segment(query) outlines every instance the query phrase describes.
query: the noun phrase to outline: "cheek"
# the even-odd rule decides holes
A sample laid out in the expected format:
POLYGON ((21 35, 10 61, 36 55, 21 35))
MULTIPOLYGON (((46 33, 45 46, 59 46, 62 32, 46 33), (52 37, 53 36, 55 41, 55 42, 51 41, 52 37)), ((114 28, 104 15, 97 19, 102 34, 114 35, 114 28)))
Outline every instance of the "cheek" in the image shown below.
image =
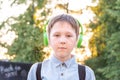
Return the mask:
POLYGON ((52 46, 57 44, 57 40, 56 40, 53 38, 49 38, 49 45, 52 46))
POLYGON ((69 45, 74 47, 74 45, 75 47, 77 43, 75 39, 74 41, 71 41, 70 40, 69 45))
POLYGON ((72 46, 76 46, 77 45, 77 41, 75 37, 74 39, 73 39, 68 43, 72 46))

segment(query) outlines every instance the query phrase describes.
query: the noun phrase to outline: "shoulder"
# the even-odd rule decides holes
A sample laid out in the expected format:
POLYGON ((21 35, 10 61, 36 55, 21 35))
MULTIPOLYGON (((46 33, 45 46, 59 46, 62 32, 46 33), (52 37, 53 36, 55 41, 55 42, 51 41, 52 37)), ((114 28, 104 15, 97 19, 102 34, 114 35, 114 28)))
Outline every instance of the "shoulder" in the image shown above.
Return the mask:
POLYGON ((31 67, 28 73, 27 80, 36 80, 36 71, 38 63, 39 62, 35 63, 31 66, 31 67))
POLYGON ((46 66, 49 65, 50 61, 51 60, 47 59, 43 61, 42 64, 42 65, 46 66))
POLYGON ((89 73, 94 73, 92 69, 88 66, 85 65, 86 72, 89 73))
POLYGON ((38 62, 36 63, 35 63, 31 66, 30 70, 33 69, 31 70, 36 70, 37 66, 39 62, 38 62))
POLYGON ((38 62, 34 63, 31 67, 29 71, 29 74, 36 74, 36 70, 39 63, 40 64, 42 62, 38 62))
POLYGON ((86 68, 85 69, 86 73, 89 74, 94 73, 92 69, 88 66, 86 65, 78 64, 79 66, 78 67, 82 69, 86 68))
POLYGON ((39 62, 35 63, 31 66, 31 67, 29 71, 29 74, 35 74, 37 67, 39 62))
POLYGON ((87 80, 91 79, 89 80, 95 80, 95 76, 94 72, 89 66, 85 66, 86 72, 86 80, 87 80))

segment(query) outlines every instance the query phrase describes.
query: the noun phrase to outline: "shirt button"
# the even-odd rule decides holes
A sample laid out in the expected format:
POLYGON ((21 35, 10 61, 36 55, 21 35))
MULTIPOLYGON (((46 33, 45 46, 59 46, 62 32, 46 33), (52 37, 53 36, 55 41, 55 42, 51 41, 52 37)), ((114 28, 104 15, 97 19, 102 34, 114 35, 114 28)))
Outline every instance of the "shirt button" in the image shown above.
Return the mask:
POLYGON ((62 66, 66 65, 64 64, 66 63, 62 63, 62 66))
POLYGON ((61 73, 61 76, 63 76, 63 73, 61 73))

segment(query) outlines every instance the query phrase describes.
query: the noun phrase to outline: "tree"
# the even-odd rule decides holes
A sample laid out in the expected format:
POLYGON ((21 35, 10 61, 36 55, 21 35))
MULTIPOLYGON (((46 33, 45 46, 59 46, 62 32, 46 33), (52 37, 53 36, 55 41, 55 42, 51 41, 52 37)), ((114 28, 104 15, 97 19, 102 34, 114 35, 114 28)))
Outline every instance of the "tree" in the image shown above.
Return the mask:
MULTIPOLYGON (((46 10, 44 10, 40 13, 38 14, 41 16, 45 16, 45 18, 44 19, 37 20, 36 16, 35 18, 35 14, 37 10, 38 9, 45 9, 44 7, 46 3, 46 0, 32 0, 32 1, 28 8, 25 12, 26 13, 22 14, 18 17, 14 17, 14 16, 9 18, 1 24, 1 27, 3 27, 6 25, 4 24, 9 24, 11 27, 10 31, 15 31, 15 32, 17 36, 17 37, 14 42, 11 46, 5 44, 1 44, 5 47, 8 48, 8 53, 6 54, 15 55, 17 56, 13 59, 13 61, 22 62, 31 62, 42 61, 44 58, 44 53, 42 49, 44 48, 43 43, 43 29, 44 25, 43 24, 43 20, 45 21, 46 15, 47 17, 47 12, 44 11, 46 10), (36 3, 36 7, 35 5, 36 3)), ((26 2, 26 0, 14 0, 12 4, 11 2, 11 6, 15 4, 19 5, 20 4, 25 4, 26 2)))
POLYGON ((94 58, 87 61, 86 60, 86 64, 90 65, 94 70, 97 78, 97 80, 119 80, 120 78, 119 74, 120 72, 120 66, 119 68, 120 62, 120 44, 120 25, 120 18, 119 14, 120 8, 120 1, 118 0, 109 0, 103 1, 105 0, 100 0, 98 5, 92 9, 96 15, 95 20, 97 21, 92 22, 90 25, 94 32, 94 34, 90 41, 90 46, 91 50, 94 54, 94 58))

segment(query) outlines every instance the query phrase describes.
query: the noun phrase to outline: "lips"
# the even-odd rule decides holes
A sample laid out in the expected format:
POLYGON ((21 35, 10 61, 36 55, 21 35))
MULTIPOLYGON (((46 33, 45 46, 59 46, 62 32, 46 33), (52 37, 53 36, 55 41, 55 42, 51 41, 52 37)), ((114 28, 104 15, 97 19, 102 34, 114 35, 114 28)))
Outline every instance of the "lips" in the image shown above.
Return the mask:
POLYGON ((65 47, 60 47, 57 49, 68 49, 65 47))

